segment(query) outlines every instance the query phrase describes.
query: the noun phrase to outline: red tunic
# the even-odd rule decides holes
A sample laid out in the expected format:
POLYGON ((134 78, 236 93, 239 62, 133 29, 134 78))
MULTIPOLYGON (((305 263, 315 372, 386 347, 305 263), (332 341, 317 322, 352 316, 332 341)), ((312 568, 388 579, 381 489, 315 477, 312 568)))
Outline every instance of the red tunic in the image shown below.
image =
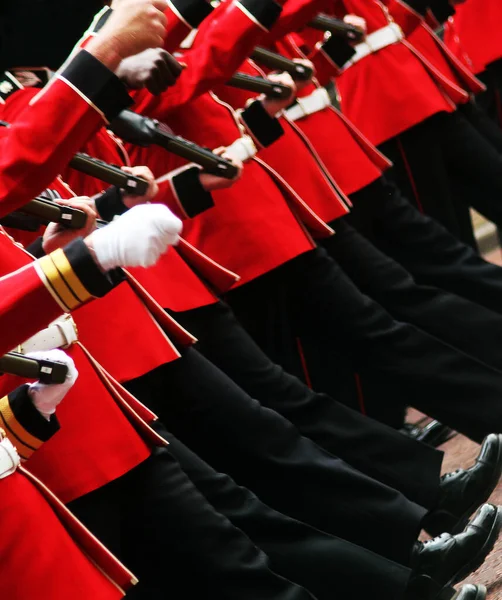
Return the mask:
POLYGON ((64 80, 56 78, 35 99, 31 93, 32 106, 28 106, 20 91, 7 98, 7 105, 0 100, 0 119, 8 122, 16 116, 16 123, 7 128, 0 127, 0 209, 2 216, 13 211, 45 189, 62 170, 67 161, 89 137, 103 125, 103 116, 82 93, 72 87, 64 80))
MULTIPOLYGON (((364 58, 344 71, 337 80, 341 97, 343 112, 369 139, 373 144, 377 145, 397 135, 441 111, 452 112, 456 106, 438 85, 435 71, 427 60, 406 41, 402 41, 389 46, 364 58)), ((343 0, 343 12, 356 14, 366 19, 369 34, 389 25, 393 20, 384 4, 378 0, 343 0)))
MULTIPOLYGON (((242 178, 229 189, 213 192, 215 206, 204 213, 185 222, 184 237, 196 247, 242 277, 238 286, 269 271, 315 246, 307 230, 316 235, 330 235, 331 231, 322 220, 276 171, 259 158, 254 158, 246 164, 242 178)), ((206 147, 228 146, 242 136, 242 129, 232 109, 206 91, 217 84, 227 81, 264 34, 262 28, 240 11, 231 11, 224 17, 207 23, 208 30, 199 31, 202 42, 184 55, 184 60, 188 65, 174 87, 157 98, 140 91, 136 96, 136 111, 166 121, 179 134, 206 147)), ((166 165, 165 152, 150 152, 148 164, 156 174, 162 174, 184 163, 180 161, 171 161, 166 165)))
MULTIPOLYGON (((313 148, 309 141, 297 126, 281 116, 279 120, 284 130, 284 135, 268 147, 260 150, 259 154, 260 158, 273 168, 295 191, 323 221, 330 222, 348 213, 349 200, 340 190, 336 182, 329 174, 327 169, 319 157, 315 155, 313 148)), ((235 109, 240 109, 253 94, 244 90, 240 90, 226 85, 215 87, 214 91, 220 99, 228 103, 235 109)), ((259 69, 252 61, 248 60, 239 67, 239 71, 252 75, 265 76, 264 72, 259 69)))
POLYGON ((500 28, 502 21, 502 3, 498 0, 469 0, 465 3, 456 6, 456 13, 453 18, 454 29, 448 29, 445 41, 453 49, 462 50, 472 63, 473 72, 477 74, 482 72, 488 64, 502 58, 502 43, 500 35, 500 28), (457 35, 459 40, 454 40, 457 35))
POLYGON ((125 595, 123 589, 129 588, 133 577, 57 500, 42 484, 22 469, 0 481, 0 554, 2 558, 2 576, 0 580, 0 597, 7 599, 49 598, 53 600, 88 600, 92 598, 99 600, 117 600, 125 595))
MULTIPOLYGON (((379 178, 384 170, 391 164, 346 117, 331 105, 320 111, 297 120, 294 124, 306 137, 328 171, 345 194, 349 195, 359 190, 379 178)), ((307 58, 302 51, 303 41, 299 35, 291 35, 275 44, 274 49, 280 53, 291 58, 307 58)), ((316 89, 316 85, 312 84, 304 89, 299 96, 306 96, 316 89)))
MULTIPOLYGON (((75 361, 80 376, 75 385, 70 391, 58 414, 62 427, 27 463, 30 469, 38 477, 63 501, 67 502, 103 485, 128 471, 150 455, 149 442, 160 443, 160 439, 144 424, 156 417, 127 393, 111 393, 107 376, 102 374, 99 365, 94 364, 78 345, 74 345, 68 351, 75 361)), ((0 238, 0 274, 6 274, 32 262, 30 256, 2 234, 0 238)), ((4 375, 0 380, 0 393, 2 397, 22 383, 17 377, 4 375)), ((61 310, 54 315, 54 309, 45 318, 56 318, 61 310)), ((17 332, 16 341, 9 349, 18 344, 22 332, 17 332)), ((32 314, 34 305, 30 304, 26 314, 32 314)), ((20 339, 25 339, 34 333, 30 327, 27 336, 20 339)), ((92 303, 74 312, 92 307, 92 303)), ((37 306, 37 310, 42 310, 43 306, 37 306)))
POLYGON ((408 38, 409 43, 420 52, 440 73, 437 78, 438 83, 454 102, 459 103, 464 103, 468 101, 471 93, 479 93, 485 89, 484 85, 477 79, 472 74, 465 66, 447 47, 434 33, 426 23, 422 23, 408 38))

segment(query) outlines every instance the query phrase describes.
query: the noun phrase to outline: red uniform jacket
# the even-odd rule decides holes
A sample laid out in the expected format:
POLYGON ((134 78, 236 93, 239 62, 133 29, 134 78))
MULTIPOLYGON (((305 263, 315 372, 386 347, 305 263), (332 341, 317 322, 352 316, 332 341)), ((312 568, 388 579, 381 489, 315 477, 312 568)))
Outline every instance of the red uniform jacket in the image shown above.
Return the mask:
MULTIPOLYGON (((19 468, 16 472, 0 480, 1 531, 0 550, 3 571, 0 583, 0 593, 3 598, 25 598, 41 596, 57 600, 99 598, 103 600, 114 600, 122 597, 127 589, 137 580, 64 506, 43 484, 26 470, 19 468)), ((39 448, 54 432, 53 424, 49 425, 38 415, 25 391, 21 389, 0 399, 0 417, 2 428, 21 455, 28 448, 39 448)), ((0 440, 4 435, 0 429, 0 440)))
POLYGON ((472 74, 469 70, 447 47, 434 33, 428 25, 424 22, 408 37, 408 41, 417 50, 439 71, 441 75, 438 79, 438 83, 446 94, 457 104, 468 102, 471 93, 479 93, 485 89, 485 86, 477 79, 472 74))
MULTIPOLYGON (((373 144, 377 145, 395 136, 438 112, 455 110, 455 105, 443 90, 439 83, 444 84, 442 73, 405 40, 389 46, 364 58, 341 73, 337 81, 341 97, 343 112, 369 139, 373 144)), ((340 16, 347 13, 356 14, 366 19, 369 34, 389 25, 393 19, 384 3, 377 0, 344 0, 333 4, 334 12, 340 16)), ((333 75, 337 74, 337 69, 333 67, 333 75)))
MULTIPOLYGON (((294 126, 302 132, 325 167, 346 195, 352 194, 379 178, 384 170, 391 164, 346 117, 331 105, 320 111, 295 121, 294 126)), ((290 58, 307 58, 302 51, 303 44, 300 35, 290 35, 273 45, 273 49, 290 58)), ((316 82, 306 87, 299 96, 307 96, 316 89, 316 82)))
MULTIPOLYGON (((217 301, 216 292, 225 292, 238 280, 238 276, 219 265, 184 241, 181 241, 177 248, 172 248, 159 259, 158 263, 148 269, 138 268, 128 269, 164 308, 169 308, 174 311, 183 311, 207 305, 217 301), (202 283, 200 276, 209 284, 202 283)), ((131 161, 128 152, 120 140, 102 128, 81 150, 85 153, 110 163, 118 165, 130 165, 131 161)), ((95 179, 68 168, 63 175, 77 195, 92 195, 103 191, 103 183, 95 179)), ((163 202, 176 213, 180 215, 180 207, 172 187, 167 182, 162 184, 162 192, 158 199, 163 202)), ((134 164, 148 164, 150 149, 136 149, 134 164)), ((161 150, 168 160, 167 152, 161 150)))
MULTIPOLYGON (((99 107, 103 105, 103 96, 107 96, 106 105, 113 101, 113 93, 119 93, 116 102, 118 111, 131 102, 117 78, 86 51, 76 55, 66 68, 38 95, 32 98, 30 106, 23 103, 23 111, 18 111, 16 122, 8 128, 0 127, 0 203, 2 215, 11 212, 46 188, 62 170, 69 159, 88 138, 104 124, 105 114, 99 107), (100 75, 101 87, 92 81, 93 72, 100 75)), ((0 119, 8 122, 5 101, 0 93, 0 119)), ((16 95, 15 86, 7 77, 2 83, 16 95)), ((9 95, 7 102, 11 103, 13 96, 9 95)))
MULTIPOLYGON (((103 485, 125 473, 148 457, 151 443, 164 443, 146 424, 156 417, 124 390, 114 386, 110 375, 105 372, 80 345, 76 344, 67 351, 75 361, 80 376, 57 412, 62 427, 27 463, 28 468, 50 488, 65 503, 103 485)), ((48 257, 32 264, 32 258, 2 233, 0 237, 0 274, 5 275, 21 268, 21 274, 26 280, 25 287, 29 292, 28 281, 32 283, 37 271, 54 296, 54 289, 59 290, 60 296, 57 302, 59 310, 55 308, 55 299, 51 303, 38 284, 36 292, 20 301, 26 315, 33 315, 35 305, 44 319, 41 327, 46 325, 48 319, 54 319, 64 310, 77 307, 64 306, 65 294, 61 289, 60 277, 50 264, 46 265, 48 257), (41 304, 35 304, 40 296, 45 301, 41 304), (48 305, 53 308, 45 314, 44 308, 48 305)), ((16 377, 4 375, 0 380, 0 396, 24 383, 16 377)), ((28 331, 22 328, 16 332, 14 343, 7 349, 11 349, 18 343, 21 336, 25 339, 34 333, 31 325, 28 331)), ((65 273, 67 281, 73 278, 71 273, 65 273)), ((92 303, 78 310, 85 311, 92 303)), ((17 299, 17 292, 12 300, 17 299)))
POLYGON ((449 46, 458 53, 462 52, 471 61, 473 72, 477 74, 482 72, 488 64, 502 58, 502 43, 500 35, 500 26, 502 22, 502 4, 497 0, 469 0, 463 4, 456 6, 456 13, 453 19, 453 28, 448 28, 444 39, 449 46))
MULTIPOLYGON (((195 246, 242 277, 238 285, 269 271, 313 247, 313 243, 305 227, 316 235, 330 235, 331 231, 300 196, 272 169, 256 156, 246 164, 242 178, 229 189, 213 192, 215 207, 185 222, 184 237, 195 246)), ((206 20, 200 30, 201 46, 196 45, 183 56, 188 65, 175 86, 158 98, 139 91, 136 97, 138 112, 152 116, 169 123, 177 133, 202 145, 211 147, 228 146, 243 135, 243 129, 232 109, 207 91, 216 84, 226 81, 259 42, 264 31, 257 19, 252 19, 232 3, 228 12, 218 19, 206 20)), ((149 152, 149 165, 155 173, 162 174, 182 164, 180 160, 167 160, 163 151, 149 152)), ((140 163, 144 157, 141 152, 129 149, 136 163, 140 163)))
MULTIPOLYGON (((348 213, 350 202, 340 189, 319 157, 315 155, 313 147, 298 127, 283 116, 279 120, 284 131, 283 135, 269 146, 260 150, 259 156, 279 174, 323 221, 330 222, 348 213)), ((252 93, 225 85, 215 87, 214 91, 220 99, 228 103, 235 109, 243 107, 248 99, 252 97, 252 93)), ((264 72, 255 65, 252 61, 248 60, 239 67, 239 72, 244 72, 252 75, 265 76, 264 72)))
POLYGON ((132 574, 116 560, 98 540, 70 513, 42 483, 25 470, 21 469, 0 481, 1 532, 0 549, 2 556, 2 577, 0 581, 0 595, 4 598, 20 598, 45 597, 54 600, 87 600, 91 598, 102 600, 119 600, 135 580, 132 574))

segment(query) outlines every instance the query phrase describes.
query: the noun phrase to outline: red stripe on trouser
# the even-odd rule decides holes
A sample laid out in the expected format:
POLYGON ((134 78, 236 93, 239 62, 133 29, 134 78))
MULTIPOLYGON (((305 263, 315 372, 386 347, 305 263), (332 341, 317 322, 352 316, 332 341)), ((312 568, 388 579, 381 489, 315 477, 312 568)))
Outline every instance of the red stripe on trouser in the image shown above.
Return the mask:
POLYGON ((423 206, 422 206, 419 195, 415 180, 414 179, 412 171, 408 161, 403 147, 401 141, 397 138, 397 142, 402 159, 410 182, 417 205, 417 207, 422 214, 424 214, 423 206))
POLYGON ((298 353, 299 355, 306 384, 310 389, 313 389, 310 375, 308 369, 302 345, 300 338, 296 338, 297 344, 298 353))

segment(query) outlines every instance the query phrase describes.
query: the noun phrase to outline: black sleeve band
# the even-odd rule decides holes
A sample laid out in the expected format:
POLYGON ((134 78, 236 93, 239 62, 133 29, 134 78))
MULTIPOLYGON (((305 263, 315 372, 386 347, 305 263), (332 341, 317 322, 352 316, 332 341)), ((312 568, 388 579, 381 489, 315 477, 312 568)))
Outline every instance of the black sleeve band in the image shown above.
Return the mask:
POLYGON ((109 188, 102 194, 95 199, 95 206, 101 218, 107 221, 111 221, 116 216, 121 215, 128 210, 123 202, 122 195, 122 191, 116 185, 109 188))
POLYGON ((44 237, 40 236, 26 248, 26 251, 36 258, 40 258, 46 255, 46 254, 43 248, 43 238, 44 237))
POLYGON ((240 0, 238 3, 246 9, 265 29, 270 30, 282 12, 282 8, 279 4, 272 0, 240 0))
POLYGON ((64 247, 64 253, 77 277, 92 296, 101 297, 110 291, 114 286, 111 279, 105 274, 99 268, 82 238, 78 238, 64 247))
POLYGON ((213 8, 209 2, 205 0, 170 0, 170 3, 186 22, 195 30, 205 18, 211 14, 213 8))
POLYGON ((184 211, 189 218, 194 217, 208 209, 214 206, 212 195, 203 188, 199 177, 201 170, 196 166, 184 170, 173 177, 171 181, 179 201, 184 211))
POLYGON ((55 415, 51 416, 49 421, 39 413, 28 394, 28 385, 23 385, 18 388, 8 395, 9 404, 16 419, 28 433, 40 440, 45 442, 53 436, 60 428, 59 423, 55 415))
POLYGON ((335 35, 331 35, 322 45, 323 52, 329 57, 332 62, 340 68, 355 55, 355 49, 344 39, 335 35))
POLYGON ((97 59, 85 50, 81 50, 64 70, 61 75, 73 85, 93 104, 103 113, 108 121, 112 120, 124 109, 132 104, 132 100, 123 84, 115 74, 106 67, 97 59))
POLYGON ((251 103, 246 109, 241 112, 241 119, 254 137, 263 148, 269 146, 283 135, 284 131, 281 125, 277 119, 270 116, 265 109, 260 101, 256 100, 251 103))

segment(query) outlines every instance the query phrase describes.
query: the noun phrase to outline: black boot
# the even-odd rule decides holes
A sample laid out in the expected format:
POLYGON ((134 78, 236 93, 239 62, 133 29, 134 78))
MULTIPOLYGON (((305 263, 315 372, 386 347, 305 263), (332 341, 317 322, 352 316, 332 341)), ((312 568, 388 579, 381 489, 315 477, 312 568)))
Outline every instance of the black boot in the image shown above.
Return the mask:
POLYGON ((417 542, 413 551, 411 564, 412 572, 408 589, 407 600, 418 598, 422 600, 446 600, 455 596, 451 586, 461 581, 482 565, 487 555, 491 552, 498 537, 502 524, 502 514, 497 507, 487 504, 480 508, 473 519, 462 533, 453 536, 447 533, 424 543, 417 542))
POLYGON ((456 534, 465 527, 469 517, 482 503, 486 502, 497 485, 502 473, 502 434, 490 434, 485 439, 482 444, 480 453, 474 465, 468 469, 461 469, 443 476, 440 483, 439 498, 436 508, 425 517, 423 527, 430 535, 435 536, 445 532, 456 534))

